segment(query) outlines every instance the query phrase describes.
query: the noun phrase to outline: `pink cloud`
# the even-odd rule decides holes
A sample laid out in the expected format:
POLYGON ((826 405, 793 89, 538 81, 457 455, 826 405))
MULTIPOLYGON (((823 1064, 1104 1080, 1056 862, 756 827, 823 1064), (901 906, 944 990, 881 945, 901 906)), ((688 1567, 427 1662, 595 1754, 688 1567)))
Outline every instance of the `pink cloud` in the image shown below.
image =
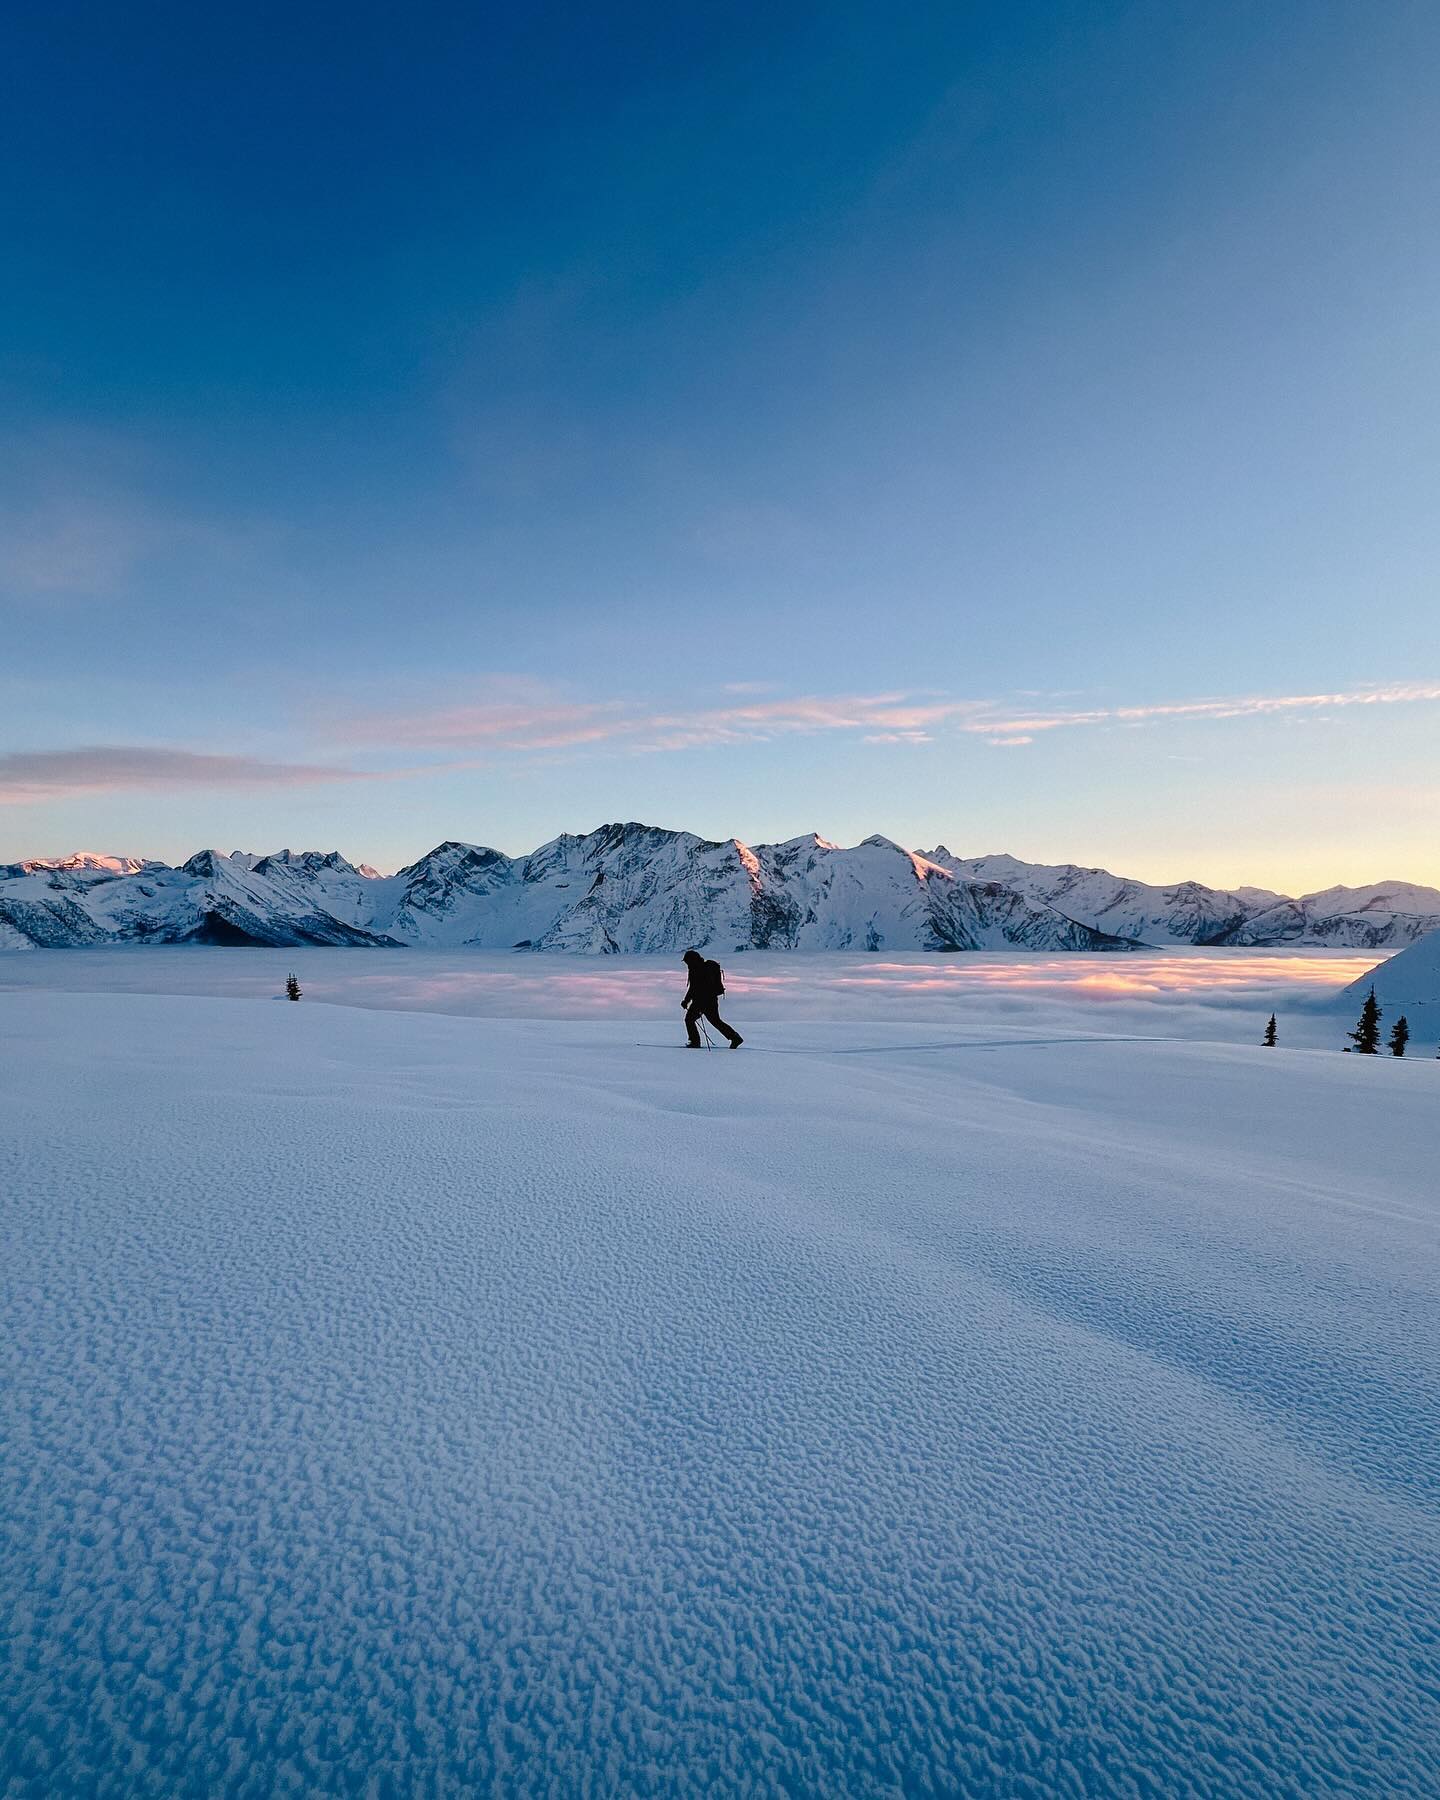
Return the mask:
POLYGON ((121 790, 197 786, 295 785, 375 779, 366 772, 320 765, 270 762, 256 758, 142 746, 100 745, 67 750, 0 754, 0 804, 24 804, 73 795, 121 790))
POLYGON ((342 722, 335 735, 347 743, 408 748, 442 747, 524 751, 542 751, 608 742, 637 751, 668 750, 771 739, 779 736, 853 730, 879 741, 917 741, 927 728, 974 709, 974 702, 918 700, 899 692, 860 696, 796 696, 784 698, 737 698, 724 704, 687 711, 659 711, 620 701, 574 702, 557 699, 486 699, 467 705, 369 714, 342 722))
POLYGON ((981 737, 996 748, 1024 748, 1042 733, 1099 726, 1135 727, 1168 721, 1319 715, 1338 709, 1438 701, 1440 684, 1402 683, 1321 694, 1265 695, 1106 707, 1049 706, 1018 711, 997 700, 960 699, 895 691, 861 695, 762 697, 731 687, 724 702, 687 711, 657 710, 624 700, 574 701, 542 691, 517 695, 511 691, 463 705, 373 713, 340 721, 335 735, 344 743, 414 750, 447 748, 509 753, 535 753, 609 744, 622 751, 649 753, 768 741, 797 734, 854 733, 874 746, 925 742, 943 728, 981 737))
POLYGON ((342 723, 337 734, 350 743, 418 748, 443 747, 544 750, 602 741, 634 729, 634 723, 620 703, 576 703, 504 700, 413 712, 368 715, 342 723))

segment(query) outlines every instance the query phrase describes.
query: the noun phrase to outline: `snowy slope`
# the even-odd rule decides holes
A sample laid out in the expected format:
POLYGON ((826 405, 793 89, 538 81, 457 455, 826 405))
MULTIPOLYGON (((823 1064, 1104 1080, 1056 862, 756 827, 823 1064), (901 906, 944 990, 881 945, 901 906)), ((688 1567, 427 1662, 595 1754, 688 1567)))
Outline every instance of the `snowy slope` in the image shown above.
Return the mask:
POLYGON ((1411 1027, 1415 1052, 1429 1054, 1440 1031, 1440 930, 1435 931, 1363 975, 1343 991, 1336 1009, 1357 1014, 1372 984, 1384 1013, 1382 1029, 1386 1034, 1396 1018, 1404 1013, 1411 1027))
POLYGON ((450 840, 390 878, 332 852, 199 853, 180 868, 95 855, 0 867, 0 927, 6 941, 58 946, 115 942, 394 943, 443 948, 465 945, 612 954, 677 950, 693 944, 727 955, 743 949, 942 951, 1013 947, 1049 950, 1102 950, 1141 945, 1325 945, 1366 948, 1406 944, 1440 923, 1440 892, 1397 883, 1290 898, 1255 889, 1213 890, 1191 881, 1163 888, 1072 865, 1030 865, 1004 855, 959 859, 943 848, 921 855, 878 835, 844 848, 813 834, 771 846, 719 841, 631 822, 558 838, 524 857, 450 840))
POLYGON ((676 1054, 658 1027, 473 1020, 279 1003, 22 993, 0 1007, 0 1422, 8 1475, 0 1490, 0 1765, 14 1794, 451 1794, 1162 1795, 1171 1800, 1299 1800, 1320 1794, 1432 1800, 1439 1788, 1440 1300, 1434 1148, 1440 1065, 1173 1043, 979 1042, 898 1022, 751 1030, 740 1054, 676 1054))

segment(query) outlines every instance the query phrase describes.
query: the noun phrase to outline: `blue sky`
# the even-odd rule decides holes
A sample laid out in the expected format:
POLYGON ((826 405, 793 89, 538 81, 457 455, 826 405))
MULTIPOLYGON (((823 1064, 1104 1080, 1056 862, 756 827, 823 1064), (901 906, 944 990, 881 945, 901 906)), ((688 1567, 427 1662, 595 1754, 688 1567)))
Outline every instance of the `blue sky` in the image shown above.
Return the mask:
POLYGON ((879 829, 917 846, 1099 862, 1144 876, 1306 887, 1395 876, 1440 882, 1440 507, 1440 119, 1433 98, 1440 14, 1427 4, 1010 4, 713 8, 36 6, 7 14, 0 68, 0 859, 83 847, 179 857, 200 846, 320 845, 390 868, 452 835, 522 851, 554 833, 627 816, 760 841, 814 829, 845 842, 879 829))

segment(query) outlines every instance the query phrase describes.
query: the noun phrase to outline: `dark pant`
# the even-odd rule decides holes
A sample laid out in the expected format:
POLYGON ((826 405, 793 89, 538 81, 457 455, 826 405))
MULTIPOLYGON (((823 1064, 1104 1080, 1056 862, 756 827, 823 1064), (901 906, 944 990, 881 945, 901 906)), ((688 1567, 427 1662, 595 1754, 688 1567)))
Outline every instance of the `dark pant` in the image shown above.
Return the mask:
POLYGON ((718 1016, 718 999, 705 1002, 692 1002, 686 1011, 685 1020, 690 1046, 698 1046, 701 1042, 697 1026, 698 1019, 704 1019, 732 1044, 740 1042, 740 1034, 736 1032, 718 1016))

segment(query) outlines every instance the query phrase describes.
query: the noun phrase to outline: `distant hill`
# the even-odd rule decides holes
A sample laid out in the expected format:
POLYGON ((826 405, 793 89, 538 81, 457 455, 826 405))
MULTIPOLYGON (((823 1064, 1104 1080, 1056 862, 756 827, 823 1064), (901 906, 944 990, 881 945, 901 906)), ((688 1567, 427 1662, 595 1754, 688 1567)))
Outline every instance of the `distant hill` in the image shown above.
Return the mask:
POLYGON ((1431 1041, 1428 1046, 1416 1045, 1416 1049, 1426 1054, 1440 1035, 1440 930, 1435 930, 1345 988, 1338 1003, 1353 1002, 1356 1013, 1373 983, 1383 1014, 1386 1031, 1400 1014, 1406 1015, 1414 1038, 1431 1041))

